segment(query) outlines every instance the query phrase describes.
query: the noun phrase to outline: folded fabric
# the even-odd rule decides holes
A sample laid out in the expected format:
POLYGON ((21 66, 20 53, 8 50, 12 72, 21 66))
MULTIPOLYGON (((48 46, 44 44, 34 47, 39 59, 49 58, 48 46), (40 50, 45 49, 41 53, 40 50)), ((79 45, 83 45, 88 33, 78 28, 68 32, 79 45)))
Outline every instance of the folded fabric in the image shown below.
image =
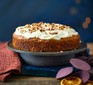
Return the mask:
MULTIPOLYGON (((64 65, 60 66, 62 65, 58 66, 34 66, 27 64, 23 64, 21 70, 21 75, 26 76, 33 76, 46 77, 54 77, 55 78, 58 71, 63 68, 66 67, 70 67, 73 65, 69 64, 64 65)), ((75 68, 74 67, 74 72, 77 72, 79 70, 75 68)))
POLYGON ((21 64, 20 59, 17 53, 16 53, 12 51, 7 48, 7 42, 1 42, 0 45, 0 81, 4 81, 9 78, 12 74, 18 74, 22 71, 20 71, 21 67, 21 64))

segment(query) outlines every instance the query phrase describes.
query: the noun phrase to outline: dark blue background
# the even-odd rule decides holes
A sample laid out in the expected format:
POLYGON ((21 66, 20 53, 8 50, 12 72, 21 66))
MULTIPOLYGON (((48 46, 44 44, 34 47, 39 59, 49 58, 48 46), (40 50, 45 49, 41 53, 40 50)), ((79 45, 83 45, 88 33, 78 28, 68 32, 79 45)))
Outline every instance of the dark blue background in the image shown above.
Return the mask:
POLYGON ((7 41, 11 40, 12 33, 15 31, 16 27, 21 26, 19 25, 24 25, 28 23, 38 22, 41 21, 48 22, 52 22, 64 24, 69 25, 74 28, 79 32, 81 36, 81 40, 85 42, 93 42, 93 0, 0 0, 0 41, 7 41), (88 17, 92 20, 91 21, 89 24, 87 29, 84 29, 82 26, 83 22, 84 22, 86 17, 88 17))

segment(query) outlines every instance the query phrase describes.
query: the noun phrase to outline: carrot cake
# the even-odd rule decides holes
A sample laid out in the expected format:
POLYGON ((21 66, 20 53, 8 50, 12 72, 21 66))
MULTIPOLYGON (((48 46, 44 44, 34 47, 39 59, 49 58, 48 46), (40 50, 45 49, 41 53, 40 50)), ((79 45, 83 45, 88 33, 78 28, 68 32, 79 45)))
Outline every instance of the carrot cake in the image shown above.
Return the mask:
POLYGON ((24 50, 24 51, 37 52, 57 52, 64 51, 73 50, 78 48, 80 44, 80 37, 79 33, 75 31, 72 27, 61 24, 55 23, 51 23, 37 22, 39 23, 26 24, 25 26, 21 26, 17 27, 15 31, 12 36, 12 44, 15 49, 24 50))

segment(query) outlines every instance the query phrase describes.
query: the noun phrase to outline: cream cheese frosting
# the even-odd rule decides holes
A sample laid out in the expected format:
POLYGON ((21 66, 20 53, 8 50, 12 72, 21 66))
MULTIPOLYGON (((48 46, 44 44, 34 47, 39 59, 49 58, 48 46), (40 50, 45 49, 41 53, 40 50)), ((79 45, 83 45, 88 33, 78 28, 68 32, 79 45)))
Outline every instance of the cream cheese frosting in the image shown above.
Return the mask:
POLYGON ((78 35, 78 32, 77 32, 72 28, 69 26, 64 25, 60 24, 52 23, 48 23, 38 22, 40 23, 35 23, 24 25, 26 26, 21 26, 17 27, 14 33, 14 34, 23 36, 28 39, 31 38, 38 38, 47 40, 52 39, 60 40, 61 38, 65 38, 70 37, 74 35, 78 35))

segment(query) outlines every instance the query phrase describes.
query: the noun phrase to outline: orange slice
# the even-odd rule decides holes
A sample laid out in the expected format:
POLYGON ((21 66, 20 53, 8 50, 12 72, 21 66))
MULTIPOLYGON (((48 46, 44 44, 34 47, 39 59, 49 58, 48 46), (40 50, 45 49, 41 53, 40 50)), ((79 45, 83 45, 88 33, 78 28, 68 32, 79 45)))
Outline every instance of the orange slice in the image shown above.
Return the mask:
POLYGON ((82 84, 82 80, 78 77, 69 77, 62 79, 60 83, 62 85, 81 85, 82 84))

